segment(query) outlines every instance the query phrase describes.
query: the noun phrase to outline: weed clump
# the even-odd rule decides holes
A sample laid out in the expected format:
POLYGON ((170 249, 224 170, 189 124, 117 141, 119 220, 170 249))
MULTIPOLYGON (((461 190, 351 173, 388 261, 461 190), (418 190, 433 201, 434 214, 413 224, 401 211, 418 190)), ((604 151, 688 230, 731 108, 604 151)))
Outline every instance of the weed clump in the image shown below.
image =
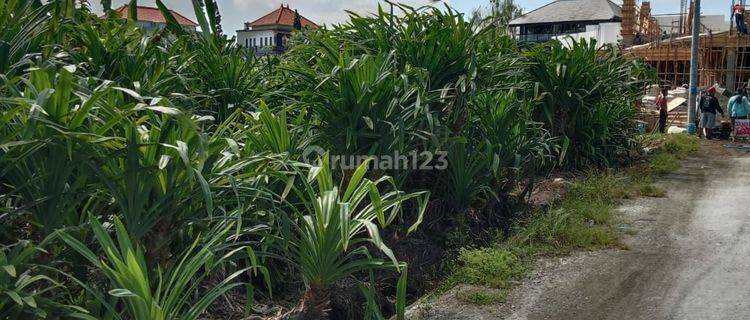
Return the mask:
POLYGON ((457 294, 457 298, 462 301, 471 304, 483 306, 490 305, 505 302, 506 298, 506 292, 504 291, 481 289, 470 289, 468 290, 461 291, 457 294))

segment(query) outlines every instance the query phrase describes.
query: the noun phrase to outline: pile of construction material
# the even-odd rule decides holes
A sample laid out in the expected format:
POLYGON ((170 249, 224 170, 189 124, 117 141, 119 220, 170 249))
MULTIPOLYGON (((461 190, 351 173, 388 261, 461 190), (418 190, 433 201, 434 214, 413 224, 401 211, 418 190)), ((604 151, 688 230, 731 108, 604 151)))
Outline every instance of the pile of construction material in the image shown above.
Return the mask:
MULTIPOLYGON (((687 112, 688 89, 683 87, 678 87, 673 90, 669 90, 667 98, 668 100, 668 110, 670 113, 675 112, 687 112)), ((653 85, 648 88, 646 93, 641 100, 643 111, 649 113, 654 112, 658 115, 658 109, 655 103, 657 98, 660 93, 660 87, 657 85, 653 85)))

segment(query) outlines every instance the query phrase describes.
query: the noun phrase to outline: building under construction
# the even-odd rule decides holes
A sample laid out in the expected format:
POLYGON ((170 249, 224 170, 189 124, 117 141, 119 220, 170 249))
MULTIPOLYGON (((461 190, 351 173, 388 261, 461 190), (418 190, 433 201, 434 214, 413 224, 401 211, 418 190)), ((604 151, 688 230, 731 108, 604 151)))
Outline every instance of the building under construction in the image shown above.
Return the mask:
MULTIPOLYGON (((691 36, 694 13, 692 1, 683 0, 679 19, 675 25, 642 30, 653 25, 644 22, 638 17, 643 15, 643 7, 647 2, 642 3, 640 13, 634 0, 624 0, 623 7, 622 33, 624 52, 643 59, 655 68, 663 85, 678 87, 689 83, 691 48, 691 36), (640 34, 647 34, 648 40, 645 44, 639 44, 634 39, 640 34)), ((700 26, 699 87, 705 87, 717 84, 732 91, 750 81, 750 36, 740 35, 732 25, 728 31, 714 32, 704 25, 700 26)), ((727 9, 737 4, 745 5, 744 0, 727 1, 727 9)), ((746 14, 746 22, 750 16, 746 14)))

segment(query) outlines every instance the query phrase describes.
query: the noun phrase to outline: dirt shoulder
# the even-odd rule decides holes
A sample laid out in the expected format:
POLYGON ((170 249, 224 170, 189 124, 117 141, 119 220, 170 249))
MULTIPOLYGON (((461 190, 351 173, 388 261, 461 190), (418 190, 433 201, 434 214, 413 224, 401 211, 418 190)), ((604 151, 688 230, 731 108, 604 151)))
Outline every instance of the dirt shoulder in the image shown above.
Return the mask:
POLYGON ((440 297, 415 305, 408 314, 410 319, 711 319, 747 319, 750 315, 750 292, 746 286, 750 277, 746 271, 750 266, 750 222, 750 161, 747 153, 726 149, 721 142, 705 143, 700 152, 685 161, 681 169, 660 179, 658 185, 668 191, 666 198, 642 198, 626 201, 618 209, 618 227, 623 228, 622 240, 629 250, 608 250, 575 253, 567 257, 541 258, 535 262, 534 271, 509 293, 505 303, 487 306, 477 306, 463 302, 455 296, 470 287, 459 286, 440 297))

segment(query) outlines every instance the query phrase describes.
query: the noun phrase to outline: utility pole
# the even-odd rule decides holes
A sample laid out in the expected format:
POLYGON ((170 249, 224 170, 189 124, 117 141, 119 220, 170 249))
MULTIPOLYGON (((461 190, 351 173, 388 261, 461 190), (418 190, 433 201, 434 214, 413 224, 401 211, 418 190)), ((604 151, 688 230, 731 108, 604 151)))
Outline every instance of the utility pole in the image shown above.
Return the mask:
POLYGON ((695 0, 694 2, 692 35, 691 58, 690 83, 690 87, 688 105, 688 134, 693 135, 697 133, 697 128, 695 123, 696 117, 696 107, 698 91, 698 72, 700 37, 700 30, 701 0, 695 0))

